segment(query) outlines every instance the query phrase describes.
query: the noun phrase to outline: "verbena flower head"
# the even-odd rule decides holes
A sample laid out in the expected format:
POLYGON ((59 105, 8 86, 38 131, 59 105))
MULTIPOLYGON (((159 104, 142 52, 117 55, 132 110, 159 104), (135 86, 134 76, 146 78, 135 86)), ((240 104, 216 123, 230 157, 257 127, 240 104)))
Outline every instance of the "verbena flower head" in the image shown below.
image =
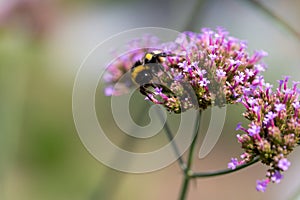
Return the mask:
MULTIPOLYGON (((243 41, 229 36, 227 31, 221 28, 217 28, 216 31, 206 28, 199 33, 191 32, 181 33, 173 42, 163 43, 156 47, 161 50, 166 54, 164 61, 160 63, 164 70, 155 77, 155 82, 150 82, 152 88, 149 87, 147 91, 147 99, 156 104, 160 104, 167 108, 171 112, 179 113, 191 108, 204 109, 212 105, 217 105, 221 107, 228 103, 234 103, 242 96, 245 91, 250 91, 252 86, 259 83, 259 76, 261 72, 265 70, 265 66, 260 60, 267 55, 264 51, 256 51, 251 56, 247 51, 247 44, 243 41), (163 87, 159 86, 164 86, 163 88, 167 88, 158 93, 154 91, 163 87)), ((116 95, 121 93, 118 89, 112 90, 112 85, 117 82, 122 75, 128 71, 137 60, 142 60, 145 50, 133 51, 132 55, 119 58, 109 66, 107 94, 116 95)), ((125 85, 130 87, 133 83, 129 80, 125 85)))
POLYGON ((291 164, 286 157, 298 144, 300 140, 300 128, 299 113, 300 109, 299 104, 299 91, 297 88, 298 82, 294 82, 292 88, 288 88, 288 76, 284 80, 279 80, 279 86, 272 91, 272 86, 261 79, 261 83, 253 86, 251 96, 248 94, 241 97, 240 101, 246 109, 244 116, 251 121, 247 128, 243 128, 239 122, 237 129, 243 131, 244 135, 238 135, 238 142, 241 143, 242 147, 245 151, 240 162, 241 163, 245 163, 250 161, 255 157, 259 156, 261 162, 269 166, 271 168, 267 171, 266 180, 257 182, 257 191, 264 191, 269 182, 279 183, 282 178, 282 172, 287 170, 291 164))

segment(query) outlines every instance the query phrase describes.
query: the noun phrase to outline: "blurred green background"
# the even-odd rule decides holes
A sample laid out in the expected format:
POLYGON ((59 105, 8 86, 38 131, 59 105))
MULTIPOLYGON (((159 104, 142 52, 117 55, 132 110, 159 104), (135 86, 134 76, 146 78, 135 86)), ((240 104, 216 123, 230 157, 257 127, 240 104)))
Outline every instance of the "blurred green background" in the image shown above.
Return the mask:
MULTIPOLYGON (((255 49, 263 49, 270 54, 265 60, 269 67, 264 78, 273 84, 284 75, 291 75, 293 80, 299 80, 300 24, 300 2, 296 0, 282 1, 284 0, 260 1, 264 6, 294 29, 298 34, 294 33, 276 18, 249 0, 240 1, 236 0, 220 1, 222 0, 157 1, 117 0, 113 1, 103 0, 84 1, 72 0, 0 0, 0 170, 0 200, 7 200, 134 200, 138 199, 149 200, 177 199, 182 176, 177 163, 155 172, 140 175, 123 173, 110 169, 93 158, 82 144, 77 134, 72 117, 72 89, 76 73, 82 61, 91 49, 110 36, 132 28, 152 26, 162 27, 182 31, 187 29, 197 31, 203 27, 211 27, 222 26, 228 30, 231 35, 248 41, 250 53, 255 49)), ((265 168, 259 164, 233 174, 217 177, 197 180, 191 184, 188 199, 295 199, 300 191, 299 156, 300 152, 298 148, 290 157, 292 164, 281 184, 271 184, 264 194, 255 191, 255 179, 262 179, 265 174, 265 168)), ((238 122, 243 120, 240 106, 230 106, 222 135, 213 151, 206 158, 195 162, 195 171, 226 168, 228 161, 242 152, 235 138, 235 127, 238 122)), ((118 137, 119 131, 109 116, 104 118, 107 127, 111 127, 111 133, 117 142, 122 142, 122 137, 118 137)), ((108 106, 109 98, 99 94, 97 103, 108 106)), ((143 108, 143 101, 139 100, 134 113, 143 108)), ((123 148, 134 150, 134 145, 130 143, 123 148)), ((165 139, 161 136, 156 142, 163 144, 165 139)), ((205 126, 208 122, 204 121, 202 131, 205 132, 205 126)), ((99 59, 99 67, 104 67, 99 59)), ((100 114, 107 110, 100 110, 100 114)))

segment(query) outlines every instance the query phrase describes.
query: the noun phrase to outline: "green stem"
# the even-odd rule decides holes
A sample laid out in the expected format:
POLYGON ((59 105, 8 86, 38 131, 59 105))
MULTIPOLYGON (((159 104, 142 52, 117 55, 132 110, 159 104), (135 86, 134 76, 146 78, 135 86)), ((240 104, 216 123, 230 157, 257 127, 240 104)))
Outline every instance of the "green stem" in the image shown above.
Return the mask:
POLYGON ((218 170, 219 171, 207 172, 196 172, 191 175, 190 178, 195 179, 193 178, 208 177, 216 176, 232 173, 247 167, 252 165, 259 161, 259 157, 255 157, 253 160, 248 163, 242 164, 244 165, 237 166, 234 170, 230 169, 218 170))
POLYGON ((185 176, 183 181, 182 190, 181 188, 180 198, 178 199, 183 200, 187 199, 186 198, 187 193, 188 189, 189 182, 190 178, 189 176, 185 176))
POLYGON ((187 166, 185 171, 184 176, 182 187, 179 200, 185 200, 186 198, 187 193, 190 180, 193 173, 191 169, 192 162, 197 139, 200 125, 201 116, 202 112, 200 111, 197 115, 195 121, 194 133, 194 137, 191 144, 189 151, 188 158, 187 166))
POLYGON ((189 169, 190 169, 192 162, 194 153, 194 149, 198 136, 199 129, 200 125, 201 116, 202 112, 200 110, 199 113, 198 112, 195 120, 194 135, 194 137, 191 144, 189 152, 187 167, 189 169))

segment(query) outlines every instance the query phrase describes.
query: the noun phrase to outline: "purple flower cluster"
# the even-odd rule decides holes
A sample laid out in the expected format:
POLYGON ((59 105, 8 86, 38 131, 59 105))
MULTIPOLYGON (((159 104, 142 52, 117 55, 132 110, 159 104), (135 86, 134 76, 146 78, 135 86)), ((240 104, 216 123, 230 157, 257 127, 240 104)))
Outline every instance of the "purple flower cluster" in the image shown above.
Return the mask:
MULTIPOLYGON (((235 103, 237 99, 243 95, 244 88, 248 88, 252 83, 259 76, 260 72, 265 70, 265 66, 260 60, 267 55, 264 51, 256 51, 251 57, 246 50, 247 46, 245 42, 235 38, 228 36, 228 32, 221 28, 217 28, 216 32, 207 28, 203 28, 201 33, 187 32, 180 34, 174 43, 163 44, 162 49, 174 56, 168 56, 165 63, 162 64, 168 72, 168 76, 172 78, 172 82, 164 82, 176 95, 178 101, 174 101, 174 96, 170 96, 171 102, 173 102, 170 107, 168 99, 159 103, 163 105, 170 111, 183 111, 192 107, 196 108, 205 109, 213 104, 221 107, 228 103, 235 103), (189 85, 193 90, 187 89, 184 85, 189 85)), ((157 98, 151 99, 155 103, 157 98)))
POLYGON ((288 88, 288 76, 284 79, 279 81, 279 86, 273 91, 271 90, 272 86, 268 83, 265 83, 262 78, 261 80, 250 88, 252 95, 245 93, 239 100, 246 109, 244 116, 251 121, 247 128, 242 127, 239 123, 236 129, 245 132, 241 135, 237 135, 238 140, 245 152, 241 157, 243 159, 238 162, 236 158, 232 159, 228 166, 232 169, 241 164, 251 161, 253 158, 258 156, 262 162, 270 167, 266 175, 266 179, 261 181, 257 181, 257 191, 265 191, 267 184, 271 182, 278 183, 283 177, 282 172, 288 170, 291 163, 287 160, 287 156, 298 144, 300 140, 300 126, 299 113, 300 115, 299 91, 297 88, 298 82, 294 82, 292 88, 288 88))
MULTIPOLYGON (((166 53, 165 61, 161 64, 166 71, 157 75, 156 85, 159 87, 152 90, 148 90, 147 99, 156 104, 161 104, 168 110, 175 113, 179 113, 191 108, 200 109, 205 109, 209 106, 214 105, 223 106, 228 103, 235 103, 253 83, 259 81, 260 72, 265 70, 265 66, 260 60, 267 55, 264 51, 255 51, 252 57, 246 50, 247 46, 245 42, 233 37, 228 36, 228 32, 221 28, 217 28, 216 31, 206 28, 200 33, 190 32, 181 33, 174 42, 160 44, 159 49, 166 53), (154 91, 160 90, 159 85, 163 85, 169 89, 158 93, 154 91)), ((142 58, 143 51, 139 50, 130 56, 119 58, 116 63, 112 63, 109 68, 108 90, 107 95, 115 95, 119 93, 117 90, 113 91, 111 85, 117 82, 122 75, 132 66, 132 60, 136 61, 138 57, 142 58)), ((131 81, 125 85, 131 86, 131 81)))

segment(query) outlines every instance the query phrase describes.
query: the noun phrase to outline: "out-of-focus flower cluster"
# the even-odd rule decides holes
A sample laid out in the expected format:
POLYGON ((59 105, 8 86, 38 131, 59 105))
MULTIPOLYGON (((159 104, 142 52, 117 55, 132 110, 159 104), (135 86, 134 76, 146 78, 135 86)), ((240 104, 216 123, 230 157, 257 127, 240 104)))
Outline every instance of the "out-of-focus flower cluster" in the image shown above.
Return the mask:
MULTIPOLYGON (((159 63, 164 67, 164 72, 157 75, 155 88, 148 90, 148 99, 154 103, 163 105, 171 112, 179 113, 191 108, 204 109, 213 104, 221 107, 228 103, 234 103, 250 86, 258 81, 260 72, 265 70, 265 65, 261 62, 261 58, 267 55, 264 51, 257 51, 251 56, 246 50, 247 46, 245 42, 235 38, 228 36, 228 32, 218 27, 216 31, 206 28, 200 33, 188 32, 181 33, 174 42, 160 44, 157 48, 166 54, 165 62, 159 63), (173 92, 167 92, 158 86, 163 85, 173 92)), ((143 56, 143 50, 138 50, 130 56, 121 57, 108 68, 110 76, 106 79, 108 83, 115 83, 132 65, 132 61, 141 60, 143 56)), ((110 86, 106 90, 106 94, 114 94, 119 93, 110 86)), ((131 85, 129 80, 127 86, 131 85)))
POLYGON ((270 167, 266 175, 266 179, 257 182, 257 191, 265 191, 269 182, 279 183, 283 176, 281 173, 289 168, 290 164, 286 157, 299 143, 300 127, 299 117, 300 113, 299 91, 297 88, 298 82, 294 82, 292 88, 288 88, 288 79, 286 76, 285 80, 280 80, 278 88, 272 91, 272 85, 265 83, 263 79, 262 79, 246 91, 240 101, 246 109, 244 116, 251 121, 247 128, 242 127, 239 123, 236 129, 245 132, 241 135, 237 135, 238 141, 246 152, 241 155, 242 160, 240 162, 234 157, 228 165, 228 167, 233 169, 239 165, 251 161, 254 157, 258 156, 262 162, 270 167))
POLYGON ((41 39, 48 34, 53 28, 54 23, 56 22, 59 10, 58 11, 56 4, 59 2, 48 0, 11 0, 9 1, 0 1, 0 29, 8 29, 13 26, 20 26, 22 33, 26 29, 30 35, 35 39, 41 39))

